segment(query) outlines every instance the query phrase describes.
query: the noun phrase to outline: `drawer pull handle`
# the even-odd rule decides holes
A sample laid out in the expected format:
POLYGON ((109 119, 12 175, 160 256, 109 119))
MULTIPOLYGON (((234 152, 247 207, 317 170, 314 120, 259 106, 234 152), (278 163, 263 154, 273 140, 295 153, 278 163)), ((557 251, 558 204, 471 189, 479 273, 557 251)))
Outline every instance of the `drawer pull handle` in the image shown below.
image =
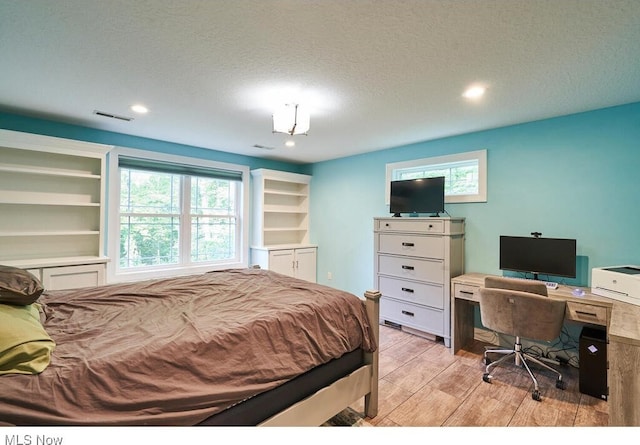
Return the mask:
POLYGON ((470 291, 462 290, 458 291, 462 294, 469 295, 474 295, 474 293, 470 291))
POLYGON ((402 314, 407 315, 413 317, 414 315, 415 314, 409 311, 403 310, 402 309, 402 314))
POLYGON ((409 270, 413 270, 416 269, 412 266, 402 265, 402 269, 409 270))
POLYGON ((404 288, 403 286, 402 291, 410 293, 414 293, 414 290, 409 288, 404 288))
POLYGON ((412 247, 416 244, 408 242, 404 242, 403 241, 402 246, 407 247, 412 247))
POLYGON ((587 316, 589 317, 598 318, 598 315, 594 313, 592 313, 576 310, 576 314, 581 315, 587 316))

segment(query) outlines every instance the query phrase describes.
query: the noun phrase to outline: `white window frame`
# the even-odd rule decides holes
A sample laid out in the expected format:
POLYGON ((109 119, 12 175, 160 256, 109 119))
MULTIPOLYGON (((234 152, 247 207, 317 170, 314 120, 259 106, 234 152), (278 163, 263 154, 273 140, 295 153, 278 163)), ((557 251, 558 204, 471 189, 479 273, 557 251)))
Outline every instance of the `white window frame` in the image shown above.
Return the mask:
POLYGON ((485 149, 475 151, 420 159, 386 164, 385 204, 389 206, 390 194, 390 187, 391 181, 398 179, 402 170, 412 170, 422 167, 444 167, 456 165, 462 162, 477 161, 478 165, 478 194, 456 195, 445 195, 445 203, 454 203, 487 202, 487 154, 485 149))
POLYGON ((107 255, 111 258, 107 265, 107 283, 114 283, 201 273, 213 270, 248 267, 249 247, 249 186, 250 168, 246 166, 181 156, 120 147, 116 147, 109 153, 108 186, 107 255), (145 269, 127 270, 120 269, 120 177, 119 156, 139 158, 168 163, 173 163, 201 168, 224 169, 242 172, 242 182, 239 201, 240 227, 239 231, 240 235, 238 250, 239 258, 234 261, 221 263, 191 264, 187 266, 183 264, 167 265, 145 269))

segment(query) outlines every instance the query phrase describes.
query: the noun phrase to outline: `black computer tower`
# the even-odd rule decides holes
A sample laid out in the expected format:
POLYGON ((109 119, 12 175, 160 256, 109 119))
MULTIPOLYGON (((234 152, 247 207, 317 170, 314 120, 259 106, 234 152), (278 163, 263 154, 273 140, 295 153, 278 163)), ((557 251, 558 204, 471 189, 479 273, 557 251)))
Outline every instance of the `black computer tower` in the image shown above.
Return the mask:
POLYGON ((605 330, 591 327, 583 327, 580 338, 579 347, 579 392, 605 400, 607 400, 608 395, 607 376, 607 358, 606 337, 605 330))

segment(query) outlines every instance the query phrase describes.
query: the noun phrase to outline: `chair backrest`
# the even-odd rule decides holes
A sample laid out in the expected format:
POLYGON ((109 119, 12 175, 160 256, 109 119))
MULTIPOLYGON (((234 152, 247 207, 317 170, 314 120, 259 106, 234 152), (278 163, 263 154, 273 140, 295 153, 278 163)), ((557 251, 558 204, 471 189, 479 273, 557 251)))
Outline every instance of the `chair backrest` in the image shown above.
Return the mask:
MULTIPOLYGON (((546 286, 542 283, 514 283, 518 289, 489 288, 486 284, 495 284, 490 280, 479 290, 481 319, 484 326, 491 330, 510 335, 531 339, 546 341, 551 341, 560 335, 564 319, 566 303, 562 300, 551 299, 546 296, 546 286), (545 294, 523 291, 519 289, 529 287, 545 294), (542 289, 534 285, 541 284, 542 289)), ((501 281, 496 284, 506 286, 512 283, 501 281)), ((519 282, 525 280, 509 280, 519 282)))
POLYGON ((486 276, 484 282, 484 288, 491 288, 513 290, 538 294, 538 295, 547 296, 548 294, 546 285, 544 283, 534 280, 513 278, 493 276, 486 276))

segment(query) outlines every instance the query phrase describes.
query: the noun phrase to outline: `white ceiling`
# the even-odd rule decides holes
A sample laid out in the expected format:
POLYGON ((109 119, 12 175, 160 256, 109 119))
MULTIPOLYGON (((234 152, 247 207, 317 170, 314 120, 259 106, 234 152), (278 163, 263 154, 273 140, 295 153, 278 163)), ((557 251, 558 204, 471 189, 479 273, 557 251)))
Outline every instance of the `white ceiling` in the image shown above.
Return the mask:
POLYGON ((640 101, 640 0, 210 0, 0 0, 0 110, 118 132, 235 153, 303 163, 332 159, 436 138, 640 101), (295 136, 296 148, 284 148, 285 135, 271 133, 272 106, 293 100, 308 103, 312 110, 309 136, 295 136), (461 97, 464 88, 477 82, 489 88, 482 101, 470 102, 461 97), (94 110, 136 118, 128 122, 96 116, 94 110), (147 115, 136 115, 128 107, 141 102, 151 109, 147 115), (275 148, 269 150, 252 147, 256 144, 275 148))

